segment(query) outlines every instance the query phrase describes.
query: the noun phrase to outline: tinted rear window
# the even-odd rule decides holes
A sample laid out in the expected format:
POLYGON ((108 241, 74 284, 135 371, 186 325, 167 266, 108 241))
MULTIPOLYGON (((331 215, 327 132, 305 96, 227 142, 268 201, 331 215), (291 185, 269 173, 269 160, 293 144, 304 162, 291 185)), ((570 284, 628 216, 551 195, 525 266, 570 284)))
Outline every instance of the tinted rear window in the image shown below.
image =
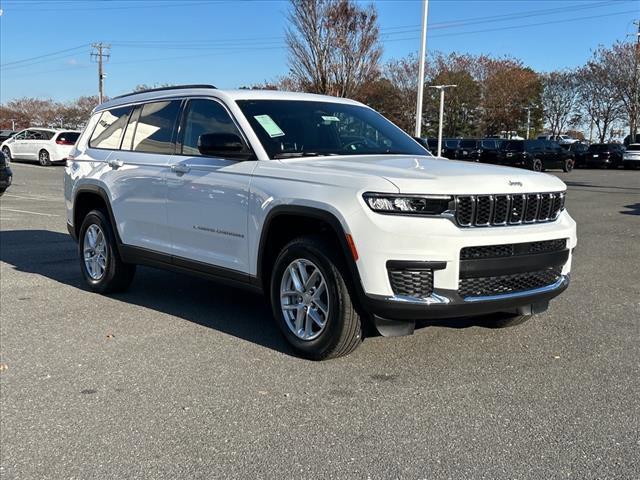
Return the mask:
POLYGON ((627 148, 628 151, 640 151, 640 144, 631 144, 633 145, 629 145, 627 148))
POLYGON ((78 132, 61 132, 57 138, 59 140, 64 140, 68 142, 72 142, 75 143, 81 134, 78 132))
POLYGON ((592 152, 605 152, 611 150, 611 149, 610 145, 606 144, 594 144, 589 147, 589 151, 592 152))
POLYGON ((477 144, 477 141, 475 140, 461 140, 459 145, 461 149, 462 148, 476 148, 477 144))
POLYGON ((444 144, 445 144, 446 147, 451 148, 455 148, 458 146, 459 142, 459 140, 445 140, 444 144))

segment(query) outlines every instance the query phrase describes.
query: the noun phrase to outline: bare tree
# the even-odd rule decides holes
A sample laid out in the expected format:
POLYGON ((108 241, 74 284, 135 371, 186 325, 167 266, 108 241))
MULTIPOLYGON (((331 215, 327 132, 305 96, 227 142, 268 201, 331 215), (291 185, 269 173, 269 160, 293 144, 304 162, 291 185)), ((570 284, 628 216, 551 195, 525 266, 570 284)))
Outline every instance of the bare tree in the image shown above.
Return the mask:
POLYGON ((556 71, 542 75, 542 84, 543 88, 542 99, 543 113, 544 119, 552 135, 558 135, 564 132, 567 127, 571 124, 577 110, 578 102, 578 94, 576 77, 574 72, 566 71, 556 71))
POLYGON ((640 119, 640 43, 624 42, 616 42, 610 49, 600 48, 595 52, 594 56, 599 62, 609 66, 609 79, 621 103, 626 114, 630 133, 633 138, 638 131, 640 119))
POLYGON ((579 69, 576 75, 578 90, 578 97, 580 106, 584 111, 588 120, 596 127, 600 143, 605 142, 612 126, 624 115, 623 105, 610 74, 610 67, 595 55, 594 58, 583 67, 579 69))
POLYGON ((291 78, 305 91, 347 97, 355 96, 362 85, 375 79, 379 73, 379 62, 382 52, 379 40, 379 28, 377 24, 377 12, 373 6, 361 7, 352 0, 291 0, 291 11, 288 17, 291 25, 286 32, 286 40, 289 51, 289 64, 291 78))

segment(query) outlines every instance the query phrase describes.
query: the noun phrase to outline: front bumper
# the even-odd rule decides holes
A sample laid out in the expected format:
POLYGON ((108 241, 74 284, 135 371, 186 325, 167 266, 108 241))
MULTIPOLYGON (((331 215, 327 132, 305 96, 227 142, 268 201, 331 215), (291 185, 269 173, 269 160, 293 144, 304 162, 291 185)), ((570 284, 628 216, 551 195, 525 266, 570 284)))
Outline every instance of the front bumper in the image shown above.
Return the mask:
POLYGON ((487 314, 488 313, 517 311, 523 307, 547 303, 566 289, 570 282, 570 273, 562 276, 554 284, 531 290, 517 292, 500 295, 468 298, 462 298, 456 290, 435 289, 432 295, 424 299, 417 299, 398 296, 384 296, 368 295, 365 300, 367 310, 375 316, 395 321, 409 321, 448 318, 487 314))

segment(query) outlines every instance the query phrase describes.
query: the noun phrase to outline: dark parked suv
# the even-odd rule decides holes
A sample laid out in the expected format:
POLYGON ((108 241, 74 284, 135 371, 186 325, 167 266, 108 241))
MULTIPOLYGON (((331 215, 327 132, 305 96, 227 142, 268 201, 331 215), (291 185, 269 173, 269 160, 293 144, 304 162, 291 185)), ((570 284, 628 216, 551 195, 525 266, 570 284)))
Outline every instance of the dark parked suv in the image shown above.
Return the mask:
POLYGON ((442 152, 440 152, 440 156, 450 159, 456 159, 456 152, 459 146, 461 139, 456 139, 446 138, 448 139, 443 139, 442 152))
POLYGON ((505 142, 501 149, 501 153, 497 160, 497 163, 510 166, 525 168, 540 172, 546 169, 559 168, 566 172, 572 171, 574 164, 574 155, 570 152, 560 146, 557 142, 546 140, 510 140, 505 142))
POLYGON ((496 139, 461 139, 455 154, 455 158, 458 160, 463 160, 487 163, 495 163, 497 157, 499 153, 500 144, 500 140, 496 139))
POLYGON ((622 144, 610 143, 605 143, 601 144, 592 144, 587 151, 585 160, 587 166, 592 167, 616 168, 622 165, 623 161, 624 147, 622 144))

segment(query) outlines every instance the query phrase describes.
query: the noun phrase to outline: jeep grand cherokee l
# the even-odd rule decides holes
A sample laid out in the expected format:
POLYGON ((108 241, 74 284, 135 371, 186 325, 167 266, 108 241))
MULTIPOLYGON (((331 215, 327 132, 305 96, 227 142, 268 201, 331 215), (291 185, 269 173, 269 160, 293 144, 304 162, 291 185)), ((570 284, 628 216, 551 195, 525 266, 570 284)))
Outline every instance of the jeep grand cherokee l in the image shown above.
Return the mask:
POLYGON ((90 290, 103 293, 125 290, 132 282, 137 264, 191 272, 264 292, 283 335, 299 355, 318 360, 350 353, 362 342, 365 322, 371 322, 384 336, 412 334, 416 320, 502 312, 514 323, 542 310, 569 284, 572 249, 576 246, 576 225, 564 208, 566 186, 554 176, 497 166, 451 161, 431 156, 420 144, 369 107, 351 100, 308 94, 250 90, 222 91, 208 85, 159 89, 115 98, 97 107, 66 163, 64 180, 68 230, 78 241, 81 272, 90 290))

